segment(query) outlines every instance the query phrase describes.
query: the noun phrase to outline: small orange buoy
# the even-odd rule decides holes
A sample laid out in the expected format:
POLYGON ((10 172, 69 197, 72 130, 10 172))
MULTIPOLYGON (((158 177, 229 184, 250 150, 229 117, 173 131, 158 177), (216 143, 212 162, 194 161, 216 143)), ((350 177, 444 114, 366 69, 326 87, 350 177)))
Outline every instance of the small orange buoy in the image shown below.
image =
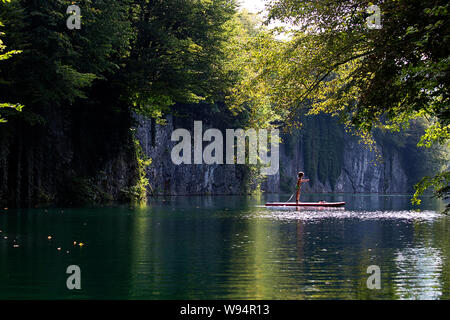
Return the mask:
POLYGON ((73 245, 76 245, 78 243, 75 241, 74 240, 73 245))
POLYGON ((52 239, 52 236, 49 236, 47 237, 49 241, 50 240, 52 239))
POLYGON ((58 247, 57 250, 60 251, 61 251, 61 247, 58 247))

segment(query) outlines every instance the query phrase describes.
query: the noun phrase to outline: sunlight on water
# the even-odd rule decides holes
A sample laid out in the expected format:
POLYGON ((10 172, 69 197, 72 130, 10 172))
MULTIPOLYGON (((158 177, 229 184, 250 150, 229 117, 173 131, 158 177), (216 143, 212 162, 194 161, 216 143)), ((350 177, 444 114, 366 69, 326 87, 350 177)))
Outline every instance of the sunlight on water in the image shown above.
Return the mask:
POLYGON ((282 220, 301 220, 310 221, 328 219, 348 219, 371 220, 381 220, 394 219, 425 221, 430 221, 442 216, 442 215, 434 211, 419 211, 421 212, 413 211, 348 211, 341 209, 327 209, 309 210, 301 209, 297 210, 288 208, 283 210, 278 209, 264 209, 251 216, 254 216, 282 220))
POLYGON ((402 250, 398 250, 396 254, 395 261, 398 271, 393 277, 395 290, 401 299, 438 299, 442 294, 442 284, 439 277, 442 271, 442 252, 438 249, 430 247, 421 247, 417 248, 407 248, 402 250))

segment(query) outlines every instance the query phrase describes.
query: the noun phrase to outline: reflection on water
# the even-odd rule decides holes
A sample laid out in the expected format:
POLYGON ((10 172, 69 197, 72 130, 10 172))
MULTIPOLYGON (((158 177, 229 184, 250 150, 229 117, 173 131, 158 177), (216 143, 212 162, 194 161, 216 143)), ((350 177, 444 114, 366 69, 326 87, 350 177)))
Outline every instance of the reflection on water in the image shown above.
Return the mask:
POLYGON ((269 210, 260 206, 267 201, 285 201, 290 195, 269 195, 265 197, 175 197, 155 200, 147 209, 121 208, 38 209, 0 212, 0 299, 17 298, 170 299, 450 299, 450 218, 437 213, 443 204, 431 199, 424 199, 420 212, 413 211, 409 196, 353 195, 302 195, 302 201, 347 201, 346 208, 341 210, 269 210), (79 265, 82 271, 82 291, 66 290, 66 267, 72 264, 79 265), (381 266, 381 290, 370 290, 366 288, 367 268, 371 265, 381 266), (83 247, 74 245, 74 241, 86 243, 83 247))
POLYGON ((437 249, 430 247, 423 247, 421 248, 407 248, 398 252, 395 258, 396 266, 398 271, 394 277, 396 295, 403 299, 437 299, 441 296, 442 284, 439 277, 434 276, 442 273, 442 253, 437 249))
MULTIPOLYGON (((283 220, 298 220, 319 221, 325 219, 348 219, 371 220, 387 220, 389 219, 400 220, 429 221, 434 219, 440 217, 440 214, 434 211, 423 211, 419 212, 409 211, 348 211, 342 208, 318 208, 314 210, 307 208, 294 208, 296 209, 288 208, 272 208, 263 210, 256 212, 257 216, 283 220)), ((252 215, 255 216, 253 212, 252 215)))

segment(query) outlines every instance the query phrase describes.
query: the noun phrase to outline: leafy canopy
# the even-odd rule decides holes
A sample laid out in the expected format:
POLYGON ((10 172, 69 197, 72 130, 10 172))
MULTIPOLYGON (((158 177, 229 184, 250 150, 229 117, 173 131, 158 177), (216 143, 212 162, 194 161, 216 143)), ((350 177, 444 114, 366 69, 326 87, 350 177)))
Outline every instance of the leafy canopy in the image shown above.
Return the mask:
MULTIPOLYGON (((15 54, 17 54, 21 52, 22 51, 17 50, 13 50, 5 52, 4 51, 6 47, 3 43, 3 42, 0 37, 0 61, 9 59, 10 58, 15 54)), ((20 112, 23 107, 23 106, 19 104, 3 103, 0 102, 0 108, 11 108, 16 110, 20 112)), ((2 123, 6 122, 6 120, 0 116, 0 123, 2 123)), ((10 0, 1 0, 2 3, 10 2, 10 0)), ((0 27, 4 27, 4 26, 0 20, 0 27)), ((2 36, 5 34, 2 32, 0 32, 0 36, 2 36)))
POLYGON ((259 106, 272 105, 287 124, 294 125, 302 113, 316 114, 322 112, 338 116, 348 127, 354 129, 368 144, 373 143, 372 131, 375 127, 398 131, 409 126, 412 119, 425 118, 429 122, 420 144, 428 147, 437 142, 447 148, 450 136, 449 79, 449 5, 448 1, 414 0, 357 1, 337 0, 276 0, 269 3, 269 21, 277 19, 294 25, 289 41, 281 41, 270 35, 259 36, 253 43, 252 56, 246 61, 254 71, 253 78, 241 82, 236 91, 236 100, 240 103, 247 101, 259 106), (380 8, 382 29, 372 29, 367 26, 368 7, 375 4, 380 8))

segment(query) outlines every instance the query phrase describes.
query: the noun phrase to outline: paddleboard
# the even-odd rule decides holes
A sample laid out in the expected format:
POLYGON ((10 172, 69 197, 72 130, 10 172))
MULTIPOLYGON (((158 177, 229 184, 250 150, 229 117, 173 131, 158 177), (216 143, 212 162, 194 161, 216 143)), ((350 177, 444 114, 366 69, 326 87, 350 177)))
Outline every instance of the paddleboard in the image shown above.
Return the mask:
POLYGON ((321 201, 319 202, 301 202, 297 203, 293 202, 270 202, 265 204, 266 207, 341 207, 345 206, 346 202, 329 202, 321 201))

